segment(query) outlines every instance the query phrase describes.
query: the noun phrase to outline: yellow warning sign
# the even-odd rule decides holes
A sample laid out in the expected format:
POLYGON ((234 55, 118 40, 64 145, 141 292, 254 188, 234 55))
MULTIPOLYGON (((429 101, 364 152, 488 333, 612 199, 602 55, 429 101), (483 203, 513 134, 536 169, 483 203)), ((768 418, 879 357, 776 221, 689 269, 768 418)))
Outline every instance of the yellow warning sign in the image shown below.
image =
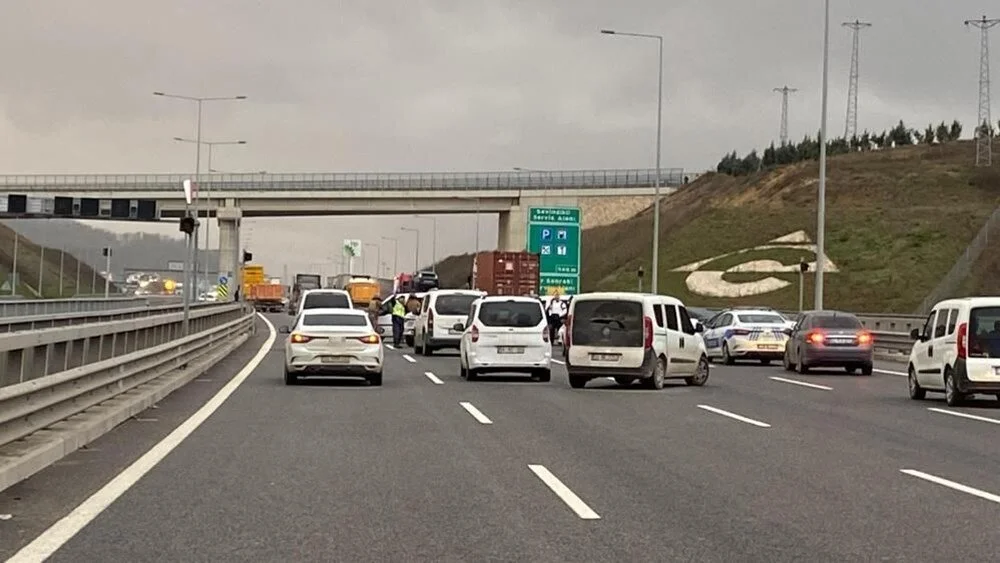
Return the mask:
POLYGON ((228 285, 224 284, 219 284, 217 287, 217 298, 224 298, 228 297, 228 285))

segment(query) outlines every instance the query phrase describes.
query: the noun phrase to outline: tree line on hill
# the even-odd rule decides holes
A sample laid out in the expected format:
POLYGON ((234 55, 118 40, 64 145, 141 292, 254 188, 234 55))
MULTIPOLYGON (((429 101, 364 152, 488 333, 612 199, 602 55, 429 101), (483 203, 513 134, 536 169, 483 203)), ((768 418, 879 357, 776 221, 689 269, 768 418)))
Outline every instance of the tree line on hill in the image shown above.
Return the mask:
MULTIPOLYGON (((907 127, 901 119, 896 126, 889 130, 877 134, 866 131, 849 139, 840 137, 827 140, 827 152, 828 156, 853 152, 861 152, 884 149, 898 146, 956 142, 961 136, 963 125, 955 119, 950 126, 943 122, 936 126, 930 124, 922 130, 907 127)), ((755 148, 742 158, 734 151, 722 157, 716 168, 717 172, 735 176, 745 175, 777 166, 786 165, 809 160, 818 160, 820 151, 819 134, 814 138, 807 134, 799 143, 783 143, 777 146, 773 142, 760 154, 755 148)), ((977 133, 985 132, 994 138, 1000 130, 1000 121, 997 129, 985 123, 977 129, 977 133)))

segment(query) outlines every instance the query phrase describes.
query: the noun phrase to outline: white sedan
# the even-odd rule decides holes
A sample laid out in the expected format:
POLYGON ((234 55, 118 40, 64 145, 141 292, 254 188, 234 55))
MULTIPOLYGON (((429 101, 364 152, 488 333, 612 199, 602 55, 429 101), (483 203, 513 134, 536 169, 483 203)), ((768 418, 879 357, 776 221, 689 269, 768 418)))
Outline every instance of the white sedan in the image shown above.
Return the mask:
POLYGON ((384 359, 382 341, 372 324, 366 311, 351 309, 316 308, 303 310, 292 327, 282 326, 280 333, 289 335, 285 343, 285 384, 290 385, 297 383, 299 377, 318 376, 361 377, 374 386, 381 386, 384 359))

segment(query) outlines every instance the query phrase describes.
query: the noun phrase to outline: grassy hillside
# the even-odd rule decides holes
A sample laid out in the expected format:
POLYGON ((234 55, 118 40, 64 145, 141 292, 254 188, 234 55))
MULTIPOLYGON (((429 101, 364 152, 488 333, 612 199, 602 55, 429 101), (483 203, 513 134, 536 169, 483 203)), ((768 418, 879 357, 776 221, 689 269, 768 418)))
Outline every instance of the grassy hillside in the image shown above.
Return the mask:
MULTIPOLYGON (((857 311, 911 313, 951 267, 1000 201, 1000 171, 973 167, 974 149, 971 141, 930 146, 925 145, 837 156, 829 159, 827 181, 826 254, 837 270, 825 276, 825 306, 857 311)), ((692 305, 713 306, 750 304, 792 309, 798 307, 798 274, 767 271, 786 264, 793 271, 800 258, 814 262, 816 254, 800 247, 749 251, 720 258, 696 268, 701 271, 715 271, 722 282, 743 283, 773 278, 769 283, 786 286, 771 292, 732 298, 706 295, 689 287, 690 272, 671 271, 690 263, 763 245, 775 238, 803 231, 810 241, 815 242, 818 162, 804 162, 745 177, 708 174, 662 202, 661 215, 660 293, 675 295, 692 305), (750 261, 759 261, 755 272, 725 271, 750 261)), ((637 287, 636 269, 643 266, 648 284, 651 263, 652 211, 648 209, 632 218, 612 225, 586 230, 583 239, 583 290, 633 290, 637 287)), ((987 250, 964 287, 995 293, 1000 275, 1000 258, 987 250)), ((438 269, 469 270, 468 257, 449 257, 438 269)), ((806 308, 812 307, 812 273, 805 275, 806 308)))
MULTIPOLYGON (((44 297, 48 298, 71 297, 76 291, 77 269, 77 259, 67 252, 62 258, 62 276, 60 280, 60 250, 40 246, 22 236, 17 240, 17 267, 20 283, 16 292, 23 296, 33 298, 44 297), (37 287, 41 270, 42 288, 37 287)), ((15 232, 8 226, 0 223, 0 280, 11 280, 15 236, 15 232)), ((104 292, 104 278, 94 272, 86 263, 80 262, 80 294, 90 294, 104 292)))
MULTIPOLYGON (((825 306, 858 311, 911 313, 946 273, 1000 201, 1000 174, 994 169, 974 168, 972 143, 964 142, 933 146, 915 146, 870 153, 857 153, 831 158, 828 162, 826 244, 827 255, 839 271, 826 276, 825 306)), ((751 273, 724 273, 721 279, 732 282, 755 281, 770 277, 792 283, 771 293, 737 298, 708 297, 692 291, 686 282, 690 273, 670 271, 688 263, 755 246, 800 230, 814 241, 818 163, 806 162, 739 179, 715 174, 700 178, 688 188, 663 201, 661 224, 660 291, 697 305, 762 304, 791 309, 798 306, 797 274, 751 273)), ((634 289, 636 267, 650 269, 651 219, 648 211, 629 220, 587 232, 584 241, 584 287, 588 289, 634 289)), ((794 266, 801 255, 812 261, 816 255, 798 250, 766 250, 725 258, 699 269, 723 271, 747 260, 773 260, 794 266)), ((812 275, 806 275, 806 307, 811 306, 812 275)))

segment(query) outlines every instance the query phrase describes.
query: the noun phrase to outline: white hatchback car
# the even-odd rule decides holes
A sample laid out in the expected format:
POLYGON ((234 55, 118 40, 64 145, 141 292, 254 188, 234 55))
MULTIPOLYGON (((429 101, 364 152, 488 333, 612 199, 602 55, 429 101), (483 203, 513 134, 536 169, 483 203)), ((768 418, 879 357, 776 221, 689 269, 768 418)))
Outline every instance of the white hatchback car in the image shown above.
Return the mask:
POLYGON ((300 376, 318 376, 362 377, 374 386, 381 386, 384 360, 382 341, 372 325, 366 311, 340 308, 316 308, 303 310, 292 327, 282 326, 280 332, 289 335, 285 344, 285 383, 289 385, 295 384, 300 376))
POLYGON ((612 377, 621 385, 629 385, 638 379, 649 389, 662 389, 667 378, 683 378, 688 385, 703 386, 709 377, 709 365, 704 342, 682 302, 674 298, 660 295, 620 292, 579 294, 573 299, 567 320, 566 343, 566 366, 571 388, 583 388, 590 379, 612 377))
POLYGON ((460 352, 460 375, 470 381, 480 375, 494 373, 528 373, 536 380, 546 382, 551 380, 551 359, 552 351, 547 323, 541 303, 536 299, 528 297, 500 296, 487 296, 474 302, 470 313, 464 322, 456 323, 452 328, 461 333, 460 352))
POLYGON ((943 301, 935 305, 922 329, 912 329, 911 336, 915 341, 908 360, 909 397, 916 400, 924 399, 927 391, 943 392, 948 406, 957 406, 973 394, 993 394, 1000 401, 1000 297, 970 297, 943 301))

